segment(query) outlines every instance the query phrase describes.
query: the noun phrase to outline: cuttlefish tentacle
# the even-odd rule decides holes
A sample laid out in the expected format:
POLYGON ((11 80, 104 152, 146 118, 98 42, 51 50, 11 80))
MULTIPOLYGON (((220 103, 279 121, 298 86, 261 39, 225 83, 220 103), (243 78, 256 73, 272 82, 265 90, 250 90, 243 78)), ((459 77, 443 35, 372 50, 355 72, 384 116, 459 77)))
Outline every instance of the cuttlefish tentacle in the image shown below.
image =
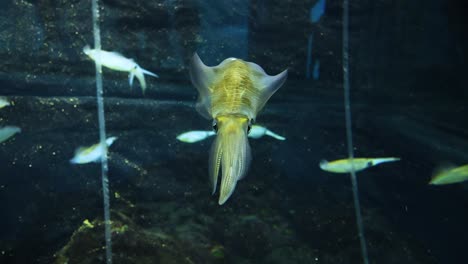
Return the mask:
POLYGON ((222 178, 220 188, 219 204, 223 204, 230 197, 234 190, 238 180, 242 179, 247 173, 251 158, 251 153, 249 143, 247 137, 248 119, 244 117, 234 116, 221 116, 216 118, 218 127, 217 136, 212 148, 210 155, 210 177, 214 195, 215 192, 219 173, 219 168, 222 167, 222 178))
POLYGON ((197 104, 197 111, 203 116, 214 121, 214 127, 217 132, 216 138, 211 149, 209 164, 209 170, 213 193, 215 192, 220 168, 222 172, 220 188, 219 204, 225 203, 232 194, 238 181, 244 177, 247 173, 251 158, 250 148, 247 137, 249 129, 256 116, 270 98, 281 86, 285 82, 287 75, 287 69, 274 77, 266 74, 264 70, 256 64, 233 58, 228 58, 218 65, 213 67, 205 66, 196 53, 193 57, 190 69, 190 74, 192 82, 199 92, 199 96, 197 104))
POLYGON ((211 147, 209 159, 209 171, 210 183, 212 187, 212 195, 214 195, 216 191, 217 183, 219 172, 221 165, 221 161, 223 150, 223 148, 220 137, 216 137, 211 147))

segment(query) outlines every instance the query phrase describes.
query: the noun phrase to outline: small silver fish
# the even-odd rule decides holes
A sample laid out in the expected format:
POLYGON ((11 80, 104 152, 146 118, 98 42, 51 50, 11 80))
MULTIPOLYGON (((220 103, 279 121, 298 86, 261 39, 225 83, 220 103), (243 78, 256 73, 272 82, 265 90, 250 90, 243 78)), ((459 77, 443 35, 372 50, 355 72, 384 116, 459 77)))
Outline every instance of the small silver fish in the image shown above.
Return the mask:
MULTIPOLYGON (((74 157, 70 160, 70 163, 75 164, 84 164, 92 162, 96 162, 99 161, 104 153, 104 149, 100 143, 98 143, 88 147, 81 147, 77 149, 76 149, 74 157)), ((106 139, 106 144, 109 148, 112 144, 117 138, 118 137, 110 137, 106 139)))
POLYGON ((278 140, 285 140, 286 138, 279 135, 264 127, 257 125, 252 125, 251 129, 248 135, 248 137, 257 139, 262 137, 265 135, 272 137, 278 140))
POLYGON ((0 97, 0 109, 11 105, 7 98, 5 97, 0 97))
POLYGON ((214 131, 207 131, 195 130, 193 131, 189 131, 181 134, 177 136, 177 139, 182 142, 189 143, 193 143, 204 140, 205 139, 216 134, 214 131))
POLYGON ((350 159, 342 159, 329 162, 325 160, 322 160, 319 165, 322 170, 335 173, 350 173, 352 170, 352 165, 354 165, 354 171, 357 172, 382 163, 388 162, 399 161, 401 158, 389 157, 383 158, 354 158, 352 163, 350 159))
POLYGON ((17 133, 19 133, 21 132, 21 128, 14 126, 6 126, 4 127, 0 127, 0 143, 1 143, 7 140, 12 137, 17 133))
POLYGON ((144 75, 145 74, 158 78, 158 75, 142 68, 132 59, 126 58, 121 54, 116 52, 112 52, 101 50, 91 49, 88 45, 83 48, 83 52, 96 62, 101 64, 101 65, 113 70, 120 71, 129 72, 129 83, 131 87, 135 76, 138 80, 142 89, 144 95, 146 88, 146 84, 145 80, 144 75))

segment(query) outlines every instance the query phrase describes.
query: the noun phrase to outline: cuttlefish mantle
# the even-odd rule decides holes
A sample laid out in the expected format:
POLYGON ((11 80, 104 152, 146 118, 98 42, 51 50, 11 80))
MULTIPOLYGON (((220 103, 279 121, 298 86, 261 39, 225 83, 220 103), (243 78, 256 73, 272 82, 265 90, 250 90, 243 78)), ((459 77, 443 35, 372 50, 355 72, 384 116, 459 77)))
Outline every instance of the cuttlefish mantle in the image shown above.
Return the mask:
POLYGON ((226 59, 218 65, 213 67, 206 66, 197 54, 193 55, 190 67, 190 74, 193 85, 197 88, 199 95, 196 109, 205 118, 213 120, 213 127, 216 133, 216 138, 211 148, 209 163, 209 172, 213 195, 216 191, 220 168, 222 172, 220 188, 219 205, 224 204, 232 194, 238 181, 246 176, 251 159, 251 152, 247 136, 252 125, 258 113, 264 106, 268 100, 283 84, 287 77, 287 69, 275 76, 268 75, 259 65, 234 58, 226 59))

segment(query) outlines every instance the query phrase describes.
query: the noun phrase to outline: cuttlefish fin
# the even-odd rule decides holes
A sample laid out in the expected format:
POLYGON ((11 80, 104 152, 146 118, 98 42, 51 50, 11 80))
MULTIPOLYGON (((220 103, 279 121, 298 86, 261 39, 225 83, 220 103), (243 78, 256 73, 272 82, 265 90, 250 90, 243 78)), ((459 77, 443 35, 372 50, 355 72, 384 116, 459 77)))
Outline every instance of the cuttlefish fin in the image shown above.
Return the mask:
POLYGON ((205 65, 200 58, 196 52, 192 58, 189 69, 191 80, 194 85, 197 89, 199 93, 198 102, 197 100, 196 109, 201 115, 207 119, 211 119, 212 118, 210 113, 211 103, 212 86, 216 79, 217 78, 219 69, 224 67, 227 63, 236 59, 232 58, 229 58, 225 60, 217 66, 210 67, 205 65))
POLYGON ((211 117, 209 108, 211 103, 211 99, 210 98, 211 94, 210 87, 215 80, 216 77, 215 68, 206 66, 201 60, 197 53, 195 53, 192 58, 189 70, 191 80, 194 85, 199 93, 198 100, 196 105, 196 109, 204 118, 210 119, 211 117))
POLYGON ((249 66, 253 73, 254 78, 257 86, 261 92, 257 100, 257 108, 258 110, 262 109, 270 97, 283 85, 287 78, 288 70, 287 69, 276 75, 269 75, 264 71, 262 67, 254 63, 250 62, 246 62, 249 66))

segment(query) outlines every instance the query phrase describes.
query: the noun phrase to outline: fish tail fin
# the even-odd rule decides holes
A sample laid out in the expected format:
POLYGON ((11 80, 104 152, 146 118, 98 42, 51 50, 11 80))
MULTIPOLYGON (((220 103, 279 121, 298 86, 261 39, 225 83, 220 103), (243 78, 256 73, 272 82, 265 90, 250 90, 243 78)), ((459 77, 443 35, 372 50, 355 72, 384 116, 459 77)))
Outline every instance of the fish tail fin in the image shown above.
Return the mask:
POLYGON ((278 140, 282 140, 282 141, 286 139, 286 138, 275 133, 267 129, 266 131, 266 135, 270 136, 278 140))
POLYGON ((110 147, 114 142, 117 138, 118 137, 110 137, 106 139, 106 143, 107 147, 110 147))
POLYGON ((132 88, 133 82, 135 75, 134 71, 133 70, 129 72, 129 84, 132 88))
POLYGON ((146 82, 144 77, 144 73, 142 69, 143 68, 137 67, 132 71, 135 76, 138 80, 140 84, 143 94, 145 94, 146 86, 146 82))
POLYGON ((159 78, 159 77, 160 76, 155 73, 149 71, 140 67, 140 68, 143 73, 154 77, 159 78))
POLYGON ((384 158, 380 158, 376 159, 376 162, 375 160, 374 165, 381 164, 379 163, 393 162, 401 160, 400 158, 396 157, 388 157, 384 158))

